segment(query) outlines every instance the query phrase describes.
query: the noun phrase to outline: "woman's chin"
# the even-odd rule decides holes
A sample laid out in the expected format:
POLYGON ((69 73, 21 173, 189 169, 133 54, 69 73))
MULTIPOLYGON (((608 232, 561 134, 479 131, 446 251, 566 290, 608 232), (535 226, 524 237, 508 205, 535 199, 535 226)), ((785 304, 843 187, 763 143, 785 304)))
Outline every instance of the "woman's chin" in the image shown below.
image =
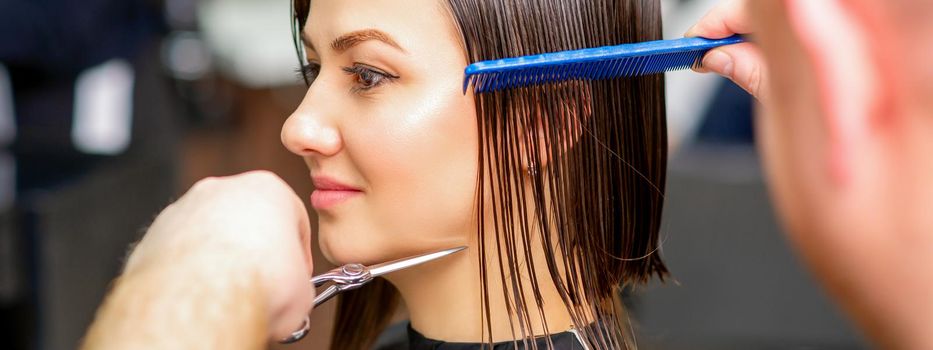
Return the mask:
POLYGON ((375 239, 348 239, 347 234, 340 237, 334 237, 323 231, 319 237, 319 242, 321 251, 326 260, 337 266, 353 263, 359 263, 368 265, 385 261, 385 257, 381 256, 385 253, 386 249, 378 249, 375 239))
POLYGON ((320 240, 320 250, 327 261, 337 266, 339 266, 351 263, 358 263, 356 255, 352 253, 352 248, 347 246, 347 244, 334 244, 326 239, 322 236, 320 240))
POLYGON ((353 263, 368 265, 376 264, 416 255, 448 249, 454 247, 466 245, 468 240, 466 236, 435 237, 426 240, 424 235, 403 235, 396 232, 374 232, 374 230, 351 227, 339 228, 326 224, 320 224, 317 231, 319 247, 326 260, 337 266, 353 263))

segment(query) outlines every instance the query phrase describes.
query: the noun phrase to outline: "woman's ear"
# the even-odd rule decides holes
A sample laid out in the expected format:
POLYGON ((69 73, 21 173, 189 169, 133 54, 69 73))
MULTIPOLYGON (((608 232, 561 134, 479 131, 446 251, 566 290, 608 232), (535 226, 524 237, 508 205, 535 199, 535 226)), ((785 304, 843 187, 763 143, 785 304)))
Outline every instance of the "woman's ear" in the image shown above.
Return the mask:
POLYGON ((571 82, 561 86, 543 88, 530 111, 533 115, 520 141, 522 150, 527 150, 521 154, 522 167, 530 174, 542 171, 552 162, 554 157, 562 157, 571 149, 577 145, 582 135, 586 132, 588 123, 592 115, 591 89, 586 82, 571 82))

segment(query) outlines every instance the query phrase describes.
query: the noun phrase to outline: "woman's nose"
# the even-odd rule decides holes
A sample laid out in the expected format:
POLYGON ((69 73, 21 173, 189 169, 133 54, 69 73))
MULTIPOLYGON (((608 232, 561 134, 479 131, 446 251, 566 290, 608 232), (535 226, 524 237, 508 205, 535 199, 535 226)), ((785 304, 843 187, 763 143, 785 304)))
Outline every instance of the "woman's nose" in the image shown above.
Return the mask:
POLYGON ((325 110, 326 106, 314 103, 310 88, 304 99, 296 110, 287 119, 282 128, 281 137, 284 146, 292 152, 302 157, 315 156, 331 156, 339 152, 342 147, 342 140, 338 128, 333 124, 334 118, 329 118, 325 110))

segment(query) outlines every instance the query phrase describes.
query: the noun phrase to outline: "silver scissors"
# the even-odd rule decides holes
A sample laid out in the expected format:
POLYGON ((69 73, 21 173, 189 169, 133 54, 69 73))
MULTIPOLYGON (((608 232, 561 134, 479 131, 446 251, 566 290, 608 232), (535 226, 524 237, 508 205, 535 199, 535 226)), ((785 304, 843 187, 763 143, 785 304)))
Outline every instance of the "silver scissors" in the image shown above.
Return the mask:
MULTIPOLYGON (((330 282, 334 283, 315 297, 314 302, 315 307, 327 301, 341 292, 359 288, 369 282, 374 278, 396 271, 404 269, 443 257, 464 250, 466 246, 461 246, 432 253, 424 254, 373 265, 368 267, 362 264, 353 263, 344 265, 317 276, 312 277, 311 282, 316 288, 324 285, 330 282)), ((310 319, 307 315, 301 328, 294 332, 288 337, 279 341, 284 344, 293 343, 303 338, 310 331, 310 319)))

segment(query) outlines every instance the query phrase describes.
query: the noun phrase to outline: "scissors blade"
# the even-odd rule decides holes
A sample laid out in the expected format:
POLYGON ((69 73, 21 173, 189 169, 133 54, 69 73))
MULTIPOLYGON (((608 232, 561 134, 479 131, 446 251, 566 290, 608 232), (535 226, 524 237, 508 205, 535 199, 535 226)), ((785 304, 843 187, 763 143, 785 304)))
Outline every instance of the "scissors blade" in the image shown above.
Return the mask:
POLYGON ((437 252, 415 256, 369 266, 368 269, 373 277, 384 275, 388 273, 411 267, 423 263, 437 259, 466 249, 466 246, 462 246, 437 252))

